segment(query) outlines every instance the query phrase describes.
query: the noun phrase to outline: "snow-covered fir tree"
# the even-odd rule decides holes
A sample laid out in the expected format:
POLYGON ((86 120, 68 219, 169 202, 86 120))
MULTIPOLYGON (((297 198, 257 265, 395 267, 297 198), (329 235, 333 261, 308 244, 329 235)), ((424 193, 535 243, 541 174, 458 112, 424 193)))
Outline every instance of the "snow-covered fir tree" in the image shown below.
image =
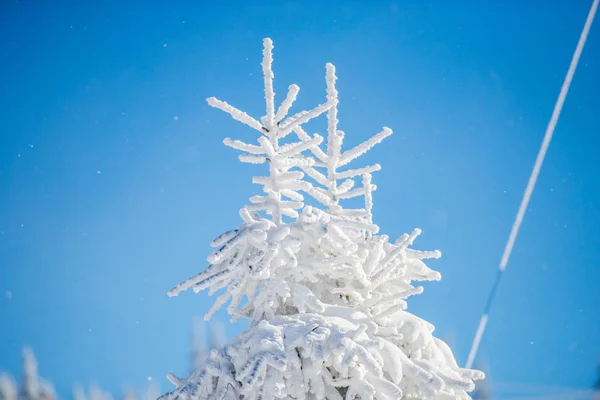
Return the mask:
MULTIPOLYGON (((0 400, 57 400, 61 398, 56 394, 52 382, 46 379, 41 378, 38 373, 38 365, 33 351, 29 348, 23 348, 23 370, 21 383, 17 384, 15 380, 10 374, 0 372, 0 400)), ((73 389, 73 396, 74 400, 113 400, 114 397, 109 393, 102 390, 96 385, 91 385, 87 393, 81 386, 77 385, 73 389)), ((154 385, 149 385, 146 389, 139 393, 131 389, 126 391, 124 395, 120 397, 124 400, 155 400, 158 396, 159 392, 154 385)))
POLYGON ((423 292, 414 282, 440 280, 440 274, 427 267, 423 260, 440 257, 439 251, 420 251, 410 248, 421 231, 417 229, 394 240, 380 234, 372 216, 373 192, 372 173, 380 169, 379 165, 346 167, 393 132, 388 127, 365 142, 349 150, 342 150, 344 134, 338 127, 338 97, 335 66, 326 65, 326 101, 312 109, 287 116, 299 90, 299 86, 291 85, 283 102, 276 109, 273 82, 273 43, 265 38, 262 65, 266 106, 266 114, 258 120, 223 101, 209 97, 208 104, 223 111, 256 131, 258 137, 255 143, 225 138, 224 144, 242 152, 239 161, 268 166, 268 174, 251 178, 253 182, 262 186, 264 194, 255 196, 240 211, 242 225, 217 237, 211 244, 216 250, 208 256, 208 267, 202 272, 174 287, 168 294, 175 296, 190 288, 197 292, 207 288, 210 294, 223 290, 206 318, 228 302, 227 310, 234 320, 245 318, 249 323, 249 329, 222 347, 211 351, 206 364, 184 379, 170 377, 177 387, 163 398, 183 400, 209 399, 384 400, 411 399, 468 399, 475 380, 483 378, 483 373, 458 367, 449 346, 432 335, 435 326, 406 311, 408 297, 423 292), (303 124, 323 113, 327 118, 327 138, 304 131, 303 124), (341 202, 354 198, 362 199, 364 207, 349 209, 341 202), (314 205, 305 204, 305 196, 310 196, 314 205))
MULTIPOLYGON (((73 400, 113 400, 114 398, 112 394, 103 390, 97 385, 91 385, 86 393, 83 387, 76 385, 73 389, 73 400)), ((158 396, 158 392, 154 385, 149 385, 145 390, 139 393, 135 390, 131 388, 127 389, 121 397, 124 400, 155 400, 158 396)))
POLYGON ((0 400, 17 400, 17 388, 16 383, 12 376, 4 373, 0 373, 0 400))
MULTIPOLYGON (((111 393, 102 390, 99 386, 95 385, 91 385, 87 393, 82 386, 76 385, 73 389, 73 400, 113 400, 113 397, 111 393)), ((128 391, 124 397, 125 399, 130 400, 135 400, 135 393, 128 391)))
POLYGON ((40 377, 38 373, 38 366, 36 358, 32 350, 28 348, 23 348, 23 373, 21 386, 17 387, 15 380, 10 375, 6 374, 0 375, 0 400, 56 400, 57 396, 52 383, 40 377))

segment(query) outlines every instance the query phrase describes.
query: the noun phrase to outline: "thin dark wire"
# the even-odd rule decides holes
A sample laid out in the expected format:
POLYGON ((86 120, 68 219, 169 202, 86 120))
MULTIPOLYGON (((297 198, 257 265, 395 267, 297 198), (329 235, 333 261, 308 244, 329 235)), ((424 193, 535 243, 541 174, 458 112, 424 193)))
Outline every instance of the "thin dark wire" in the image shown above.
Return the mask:
POLYGON ((495 296, 498 287, 500 283, 503 272, 502 270, 498 270, 495 280, 487 300, 484 310, 484 314, 485 314, 489 315, 495 296))

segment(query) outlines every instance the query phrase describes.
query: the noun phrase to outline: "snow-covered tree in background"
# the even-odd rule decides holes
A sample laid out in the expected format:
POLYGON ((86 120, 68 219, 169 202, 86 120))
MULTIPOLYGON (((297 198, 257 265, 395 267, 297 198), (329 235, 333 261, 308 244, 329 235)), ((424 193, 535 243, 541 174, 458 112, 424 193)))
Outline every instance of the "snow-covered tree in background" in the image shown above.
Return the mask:
POLYGON ((214 322, 210 322, 207 335, 206 323, 197 319, 194 319, 193 333, 192 362, 193 370, 202 369, 206 364, 206 362, 212 349, 221 347, 224 335, 221 324, 214 322))
POLYGON ((0 400, 17 400, 17 388, 16 383, 13 378, 13 377, 7 374, 2 373, 0 376, 0 400))
POLYGON ((49 382, 38 376, 38 363, 32 350, 26 347, 23 352, 24 369, 23 370, 23 384, 20 390, 19 397, 20 400, 53 400, 57 398, 53 385, 49 382))
POLYGON ((387 128, 357 147, 342 151, 344 133, 338 129, 336 77, 334 65, 326 65, 326 102, 310 110, 287 115, 299 91, 298 85, 291 85, 282 104, 276 110, 274 98, 271 39, 264 39, 263 64, 266 114, 258 120, 220 100, 209 98, 207 102, 258 132, 257 143, 225 138, 224 144, 242 152, 240 162, 268 165, 268 176, 254 176, 253 182, 263 186, 264 195, 255 196, 239 211, 243 222, 239 227, 220 236, 210 244, 217 249, 208 256, 209 265, 204 271, 173 288, 168 294, 174 296, 190 288, 197 292, 207 288, 210 294, 223 290, 205 318, 229 301, 227 309, 233 320, 247 318, 249 329, 220 349, 211 351, 205 366, 197 369, 186 379, 170 378, 178 387, 164 398, 181 400, 212 399, 382 400, 411 399, 469 399, 468 392, 474 389, 474 380, 483 378, 483 373, 458 367, 448 346, 432 335, 433 325, 407 312, 406 298, 422 292, 422 287, 412 285, 416 281, 440 280, 440 274, 428 268, 422 260, 441 256, 438 251, 418 251, 410 248, 420 231, 416 230, 393 241, 379 233, 372 216, 372 194, 375 189, 371 174, 380 168, 378 164, 347 169, 348 165, 393 132, 387 128), (327 118, 327 138, 308 134, 301 125, 326 112, 327 118), (362 197, 365 206, 352 209, 345 208, 340 201, 362 197), (313 205, 305 204, 305 195, 311 196, 313 205))
MULTIPOLYGON (((112 400, 114 399, 111 393, 104 391, 97 385, 91 385, 87 393, 82 387, 77 385, 73 389, 73 400, 112 400)), ((124 400, 155 400, 158 396, 158 392, 153 385, 149 385, 144 391, 138 394, 134 389, 128 389, 121 398, 124 400)))
MULTIPOLYGON (((38 365, 34 354, 32 350, 28 348, 24 348, 23 353, 23 372, 21 384, 18 386, 13 377, 6 373, 0 373, 0 400, 57 400, 60 398, 56 393, 52 384, 50 381, 39 377, 38 370, 38 365)), ((113 400, 113 396, 109 393, 102 390, 96 385, 92 385, 87 393, 79 386, 75 386, 73 390, 73 396, 74 400, 113 400)), ((122 398, 124 400, 155 400, 158 396, 158 391, 153 385, 149 385, 148 388, 138 395, 135 390, 128 390, 122 398)))
POLYGON ((57 396, 52 383, 38 376, 38 365, 33 352, 30 348, 23 349, 23 370, 22 383, 19 389, 11 376, 4 374, 0 375, 0 400, 56 400, 57 396))
MULTIPOLYGON (((74 400, 114 400, 111 394, 102 390, 101 388, 96 385, 92 385, 89 389, 88 393, 80 386, 75 386, 73 389, 73 396, 74 400)), ((130 400, 134 400, 135 398, 134 393, 128 392, 124 397, 125 399, 130 400)))

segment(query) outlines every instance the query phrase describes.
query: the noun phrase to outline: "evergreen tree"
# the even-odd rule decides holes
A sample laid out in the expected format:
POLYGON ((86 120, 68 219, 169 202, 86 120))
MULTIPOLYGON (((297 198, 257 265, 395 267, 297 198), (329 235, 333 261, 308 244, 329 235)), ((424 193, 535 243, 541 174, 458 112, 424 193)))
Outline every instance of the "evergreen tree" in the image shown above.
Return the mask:
POLYGON ((0 375, 0 400, 56 400, 57 396, 52 383, 40 377, 39 378, 37 361, 32 350, 28 348, 23 348, 23 377, 21 386, 17 390, 17 385, 14 380, 10 375, 4 374, 0 375))
MULTIPOLYGON (((92 385, 87 394, 82 387, 76 385, 73 389, 73 396, 74 400, 114 400, 111 394, 102 390, 96 385, 92 385)), ((127 400, 132 400, 131 396, 135 394, 128 390, 125 397, 129 399, 127 400)))
POLYGON ((291 85, 283 103, 276 110, 274 99, 271 40, 265 38, 262 63, 267 114, 258 120, 220 100, 209 98, 207 102, 258 132, 258 141, 253 144, 226 138, 224 144, 242 152, 238 160, 247 163, 268 165, 268 175, 254 177, 251 181, 262 186, 264 194, 251 197, 250 202, 240 210, 242 225, 221 235, 210 244, 217 249, 208 256, 209 266, 202 272, 178 285, 168 293, 172 296, 191 288, 196 292, 207 288, 210 294, 223 290, 206 317, 228 302, 227 310, 234 320, 245 318, 249 323, 249 329, 218 350, 212 350, 204 366, 198 368, 186 379, 170 378, 177 388, 164 396, 168 399, 242 399, 247 400, 264 399, 330 400, 467 399, 475 380, 483 378, 483 373, 458 367, 448 346, 432 335, 433 325, 406 311, 408 298, 423 291, 412 282, 439 280, 440 274, 428 268, 422 260, 440 257, 439 251, 418 251, 410 248, 421 230, 406 234, 393 241, 378 232, 372 214, 372 195, 375 188, 371 174, 381 168, 377 164, 349 169, 345 167, 393 132, 388 127, 355 148, 342 152, 344 133, 338 129, 338 97, 335 68, 331 63, 326 66, 326 102, 312 109, 286 117, 299 91, 298 85, 291 85), (327 138, 307 133, 301 125, 326 112, 327 118, 327 138), (348 209, 340 201, 353 198, 363 199, 364 207, 348 209), (313 197, 315 206, 305 204, 304 194, 313 197))
POLYGON ((17 387, 15 382, 12 376, 7 374, 2 373, 0 376, 0 400, 17 400, 17 387))
MULTIPOLYGON (((77 385, 73 388, 73 400, 113 400, 114 396, 110 393, 103 390, 98 385, 91 385, 87 393, 81 386, 77 385)), ((138 394, 136 390, 131 388, 127 389, 121 397, 124 400, 155 400, 158 396, 158 392, 154 385, 149 385, 145 390, 138 394)))
MULTIPOLYGON (((4 373, 0 373, 0 400, 59 400, 51 381, 39 377, 37 360, 32 350, 26 347, 23 351, 23 373, 21 385, 19 387, 11 375, 4 373)), ((74 400, 113 400, 112 394, 103 391, 98 386, 92 385, 87 393, 79 386, 75 386, 73 390, 73 396, 74 400)), ((138 397, 142 400, 155 400, 158 396, 158 392, 154 386, 151 385, 138 397)), ((138 399, 137 393, 132 390, 127 390, 123 397, 123 400, 134 400, 138 399)))

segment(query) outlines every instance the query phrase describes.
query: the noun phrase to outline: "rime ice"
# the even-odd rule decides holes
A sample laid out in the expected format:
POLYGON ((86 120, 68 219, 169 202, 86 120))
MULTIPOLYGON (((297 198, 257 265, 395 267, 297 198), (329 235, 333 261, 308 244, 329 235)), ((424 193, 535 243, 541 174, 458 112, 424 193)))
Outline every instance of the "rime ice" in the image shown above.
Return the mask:
POLYGON ((377 164, 348 169, 344 167, 390 135, 392 131, 388 127, 355 148, 342 151, 344 133, 338 129, 336 75, 334 65, 326 64, 326 101, 309 110, 288 114, 299 92, 299 86, 291 85, 283 102, 276 108, 273 84, 273 43, 265 38, 262 63, 266 114, 257 119, 221 100, 209 98, 208 103, 259 133, 255 143, 226 138, 224 144, 241 152, 240 162, 268 165, 268 175, 252 177, 252 182, 262 186, 264 194, 255 196, 240 211, 242 225, 215 238, 211 244, 215 249, 208 257, 208 268, 170 290, 168 295, 175 296, 191 287, 196 292, 206 289, 212 294, 224 288, 206 318, 224 305, 233 319, 246 318, 249 322, 249 329, 226 345, 211 352, 207 360, 186 379, 168 376, 178 388, 162 397, 171 400, 205 399, 392 400, 404 398, 435 399, 469 399, 467 392, 474 390, 474 381, 483 377, 480 371, 458 368, 449 346, 432 335, 433 325, 407 312, 407 297, 422 293, 422 287, 412 285, 417 281, 440 280, 440 274, 428 268, 423 260, 440 257, 438 251, 418 251, 411 248, 420 231, 416 230, 395 240, 378 234, 379 228, 373 221, 372 209, 374 185, 372 174, 381 168, 377 164), (323 114, 327 115, 327 137, 307 133, 301 125, 323 114), (351 198, 362 198, 365 206, 355 209, 345 208, 341 202, 351 198), (319 206, 306 206, 304 195, 314 198, 319 206), (297 140, 281 144, 279 140, 294 134, 297 140))

